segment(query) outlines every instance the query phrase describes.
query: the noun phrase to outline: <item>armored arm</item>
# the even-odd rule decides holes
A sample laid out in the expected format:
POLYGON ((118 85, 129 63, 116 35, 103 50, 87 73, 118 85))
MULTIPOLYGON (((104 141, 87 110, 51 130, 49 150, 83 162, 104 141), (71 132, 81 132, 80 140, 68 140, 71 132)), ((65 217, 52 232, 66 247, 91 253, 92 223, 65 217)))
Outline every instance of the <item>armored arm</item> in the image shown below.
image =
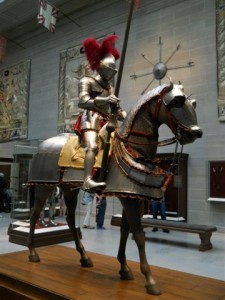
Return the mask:
POLYGON ((79 93, 79 100, 78 107, 84 109, 93 110, 91 109, 95 108, 94 99, 92 99, 91 94, 91 88, 90 81, 88 77, 83 77, 79 82, 79 87, 78 85, 79 93))
POLYGON ((110 95, 106 97, 101 97, 99 96, 95 97, 94 102, 95 103, 97 107, 103 107, 107 104, 111 104, 118 105, 119 99, 114 95, 110 95))

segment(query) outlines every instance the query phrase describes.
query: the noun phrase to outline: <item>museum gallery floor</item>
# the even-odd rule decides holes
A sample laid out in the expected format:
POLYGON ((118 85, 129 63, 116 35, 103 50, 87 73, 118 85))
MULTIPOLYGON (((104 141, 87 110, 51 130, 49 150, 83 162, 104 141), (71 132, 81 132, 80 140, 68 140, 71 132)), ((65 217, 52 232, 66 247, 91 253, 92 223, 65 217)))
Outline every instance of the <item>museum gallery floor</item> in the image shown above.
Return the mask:
POLYGON ((118 273, 119 269, 119 265, 115 257, 107 256, 93 253, 89 253, 94 263, 94 268, 81 268, 79 262, 79 254, 73 249, 58 245, 37 248, 42 262, 36 264, 28 261, 28 251, 23 251, 7 254, 0 255, 0 300, 11 299, 27 300, 34 299, 61 300, 65 299, 96 300, 111 299, 124 300, 129 299, 133 300, 142 299, 175 300, 187 299, 192 300, 225 300, 225 285, 223 281, 171 270, 163 268, 152 266, 152 271, 162 290, 163 294, 160 296, 153 296, 145 293, 144 282, 144 276, 139 272, 139 263, 129 261, 135 277, 135 281, 120 281, 118 273), (20 295, 16 294, 19 290, 20 295))

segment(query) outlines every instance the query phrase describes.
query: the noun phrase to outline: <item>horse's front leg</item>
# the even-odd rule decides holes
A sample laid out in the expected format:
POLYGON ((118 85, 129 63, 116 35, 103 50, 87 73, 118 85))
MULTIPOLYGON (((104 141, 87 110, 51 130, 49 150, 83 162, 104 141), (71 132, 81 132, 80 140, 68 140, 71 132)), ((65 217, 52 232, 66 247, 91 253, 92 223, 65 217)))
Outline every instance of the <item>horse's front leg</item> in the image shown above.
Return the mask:
POLYGON ((126 280, 133 280, 134 278, 131 270, 127 264, 125 251, 126 249, 127 240, 130 232, 130 230, 126 217, 124 210, 123 211, 120 229, 120 241, 118 253, 117 258, 120 263, 121 268, 119 272, 121 279, 126 280))
POLYGON ((137 200, 126 198, 122 199, 121 198, 121 202, 127 218, 128 223, 134 239, 137 245, 139 253, 140 261, 140 268, 142 273, 145 277, 146 281, 145 285, 147 293, 155 295, 160 295, 161 293, 160 289, 152 275, 151 272, 147 259, 145 249, 145 236, 141 225, 140 214, 140 202, 137 200))
POLYGON ((28 236, 27 245, 29 249, 29 261, 34 262, 40 262, 40 258, 35 249, 34 242, 35 227, 41 212, 45 204, 46 200, 52 190, 49 187, 45 186, 31 186, 31 196, 35 199, 31 199, 31 203, 34 203, 34 207, 32 209, 30 220, 30 231, 28 236))
POLYGON ((76 249, 80 254, 81 258, 80 260, 82 268, 83 267, 93 267, 93 264, 91 259, 89 258, 81 241, 79 231, 76 227, 76 222, 75 218, 76 214, 75 214, 77 203, 77 199, 79 191, 79 189, 64 188, 62 189, 63 193, 65 202, 67 209, 67 215, 66 219, 75 241, 76 249))

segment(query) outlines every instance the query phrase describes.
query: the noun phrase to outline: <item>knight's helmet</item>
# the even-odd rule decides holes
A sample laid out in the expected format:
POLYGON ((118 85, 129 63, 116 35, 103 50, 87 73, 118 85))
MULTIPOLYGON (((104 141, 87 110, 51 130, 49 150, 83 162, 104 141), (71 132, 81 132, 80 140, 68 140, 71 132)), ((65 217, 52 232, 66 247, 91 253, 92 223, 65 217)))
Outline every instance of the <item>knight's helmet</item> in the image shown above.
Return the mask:
POLYGON ((118 36, 116 35, 107 35, 103 40, 101 44, 94 38, 89 38, 83 41, 83 45, 85 54, 92 70, 97 71, 102 78, 108 81, 114 77, 117 72, 116 65, 116 60, 120 57, 120 53, 119 52, 115 47, 115 42, 118 38, 118 36))

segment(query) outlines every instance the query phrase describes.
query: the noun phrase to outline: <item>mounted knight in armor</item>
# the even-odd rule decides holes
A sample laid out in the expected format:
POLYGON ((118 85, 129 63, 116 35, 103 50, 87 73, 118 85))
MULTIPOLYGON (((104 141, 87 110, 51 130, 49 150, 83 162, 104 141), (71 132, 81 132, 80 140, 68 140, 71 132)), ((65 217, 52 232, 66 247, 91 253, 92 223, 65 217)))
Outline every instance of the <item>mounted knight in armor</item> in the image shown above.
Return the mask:
POLYGON ((103 125, 109 121, 109 117, 112 109, 116 112, 116 118, 121 121, 126 117, 126 112, 121 109, 119 105, 119 99, 114 94, 114 89, 112 85, 112 80, 117 72, 116 65, 116 61, 120 56, 119 52, 114 46, 115 41, 118 37, 115 35, 110 35, 104 38, 101 44, 94 38, 89 38, 83 41, 84 51, 91 68, 96 73, 92 76, 86 76, 81 79, 79 83, 79 107, 85 109, 81 117, 79 131, 75 123, 74 129, 79 132, 82 139, 81 143, 85 150, 84 179, 83 189, 90 190, 102 189, 106 187, 106 182, 95 182, 93 179, 92 172, 95 161, 95 157, 98 151, 97 141, 99 132, 103 125))
POLYGON ((76 243, 76 249, 80 255, 80 262, 82 267, 92 267, 93 263, 82 243, 76 224, 76 210, 78 202, 80 188, 92 190, 103 190, 104 195, 114 196, 119 199, 123 208, 120 233, 120 243, 117 258, 120 265, 119 273, 122 280, 133 280, 133 275, 126 259, 126 244, 130 231, 138 248, 140 260, 140 269, 145 278, 145 286, 147 293, 157 295, 161 293, 160 289, 151 272, 147 259, 145 249, 145 237, 140 217, 142 200, 148 197, 159 199, 162 197, 162 190, 167 183, 167 173, 159 172, 155 160, 158 146, 168 143, 158 141, 159 137, 158 129, 163 124, 167 125, 174 134, 173 142, 178 142, 182 145, 192 143, 202 136, 202 130, 198 125, 195 110, 196 103, 185 96, 182 85, 164 85, 146 93, 137 101, 120 127, 115 130, 112 154, 108 161, 108 152, 111 133, 115 127, 116 119, 125 117, 126 113, 120 108, 118 97, 133 8, 138 1, 131 0, 130 8, 115 90, 115 92, 110 81, 117 72, 115 62, 120 56, 114 45, 117 36, 106 37, 100 45, 94 38, 84 41, 84 50, 92 69, 96 74, 92 76, 86 76, 80 80, 79 106, 85 110, 80 119, 80 128, 74 128, 81 138, 74 134, 64 133, 46 140, 41 143, 33 157, 29 175, 28 185, 30 186, 30 202, 34 204, 30 222, 30 231, 27 243, 29 250, 29 261, 34 262, 39 262, 40 258, 35 248, 34 241, 35 226, 46 199, 50 192, 58 185, 64 197, 67 210, 66 220, 76 243), (97 134, 105 127, 108 133, 104 145, 99 182, 93 181, 92 172, 97 151, 97 134), (83 169, 84 152, 80 145, 80 140, 86 151, 85 169, 83 169), (75 167, 71 161, 78 162, 75 167), (101 128, 103 122, 109 122, 101 128), (65 147, 67 143, 73 147, 65 147))

